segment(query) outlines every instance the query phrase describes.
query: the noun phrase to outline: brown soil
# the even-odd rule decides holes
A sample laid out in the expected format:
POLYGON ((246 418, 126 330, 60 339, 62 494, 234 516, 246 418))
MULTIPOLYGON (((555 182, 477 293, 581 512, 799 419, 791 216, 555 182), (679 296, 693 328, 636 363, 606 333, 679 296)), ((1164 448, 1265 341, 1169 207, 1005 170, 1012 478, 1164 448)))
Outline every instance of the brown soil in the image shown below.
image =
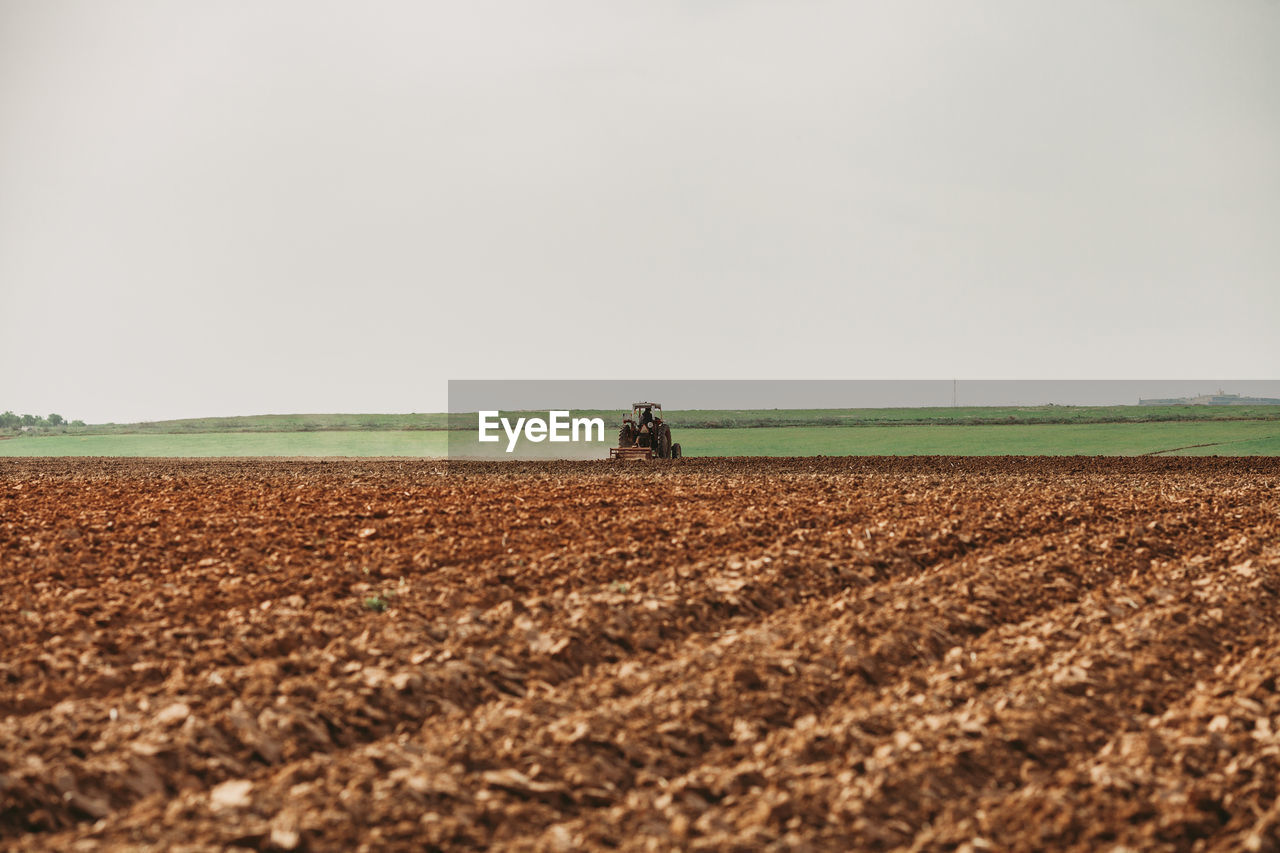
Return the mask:
POLYGON ((1276 850, 1280 840, 1280 459, 906 459, 700 460, 648 464, 113 460, 0 460, 0 849, 178 848, 375 849, 1063 849, 1276 850))

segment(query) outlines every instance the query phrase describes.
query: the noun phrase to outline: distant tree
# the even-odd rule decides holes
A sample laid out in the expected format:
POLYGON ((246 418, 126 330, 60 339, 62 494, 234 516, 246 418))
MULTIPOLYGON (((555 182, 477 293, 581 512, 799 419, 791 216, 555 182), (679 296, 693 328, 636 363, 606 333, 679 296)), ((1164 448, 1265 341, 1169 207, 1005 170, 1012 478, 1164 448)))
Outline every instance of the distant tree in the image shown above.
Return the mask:
POLYGON ((22 422, 21 418, 12 411, 6 411, 0 414, 0 429, 11 429, 19 427, 22 422))
POLYGON ((64 419, 60 414, 52 413, 47 416, 46 420, 50 426, 58 426, 65 423, 64 419))
POLYGON ((24 426, 33 427, 42 424, 42 419, 35 415, 29 414, 23 414, 21 417, 21 425, 24 426))
POLYGON ((84 427, 85 423, 83 420, 77 419, 70 422, 70 426, 75 427, 84 427))

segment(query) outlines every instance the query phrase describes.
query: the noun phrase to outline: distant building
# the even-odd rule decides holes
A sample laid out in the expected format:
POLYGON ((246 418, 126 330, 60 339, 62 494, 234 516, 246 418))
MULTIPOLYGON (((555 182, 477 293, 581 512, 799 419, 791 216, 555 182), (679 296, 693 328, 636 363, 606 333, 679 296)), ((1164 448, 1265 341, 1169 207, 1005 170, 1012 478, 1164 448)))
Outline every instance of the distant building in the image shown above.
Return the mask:
POLYGON ((1139 399, 1139 405, 1148 406, 1168 406, 1191 405, 1220 406, 1245 405, 1280 405, 1280 399, 1274 398, 1245 397, 1235 394, 1226 394, 1220 388, 1217 394, 1201 395, 1195 397, 1139 399))

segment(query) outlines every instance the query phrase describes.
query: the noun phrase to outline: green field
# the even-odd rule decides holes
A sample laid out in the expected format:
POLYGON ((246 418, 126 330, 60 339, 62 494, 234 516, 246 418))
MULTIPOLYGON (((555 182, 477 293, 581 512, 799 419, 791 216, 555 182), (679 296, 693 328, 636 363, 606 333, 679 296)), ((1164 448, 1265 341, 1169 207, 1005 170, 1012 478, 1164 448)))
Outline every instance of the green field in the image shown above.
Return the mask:
MULTIPOLYGON (((1280 455, 1280 423, 1271 421, 1142 422, 1138 423, 944 426, 935 425, 678 429, 675 436, 687 456, 922 455, 1135 455, 1154 452, 1182 455, 1280 455)), ((28 436, 0 441, 0 456, 380 456, 441 457, 447 454, 448 431, 369 431, 275 432, 59 436, 28 436)), ((604 458, 604 446, 542 444, 529 446, 549 456, 573 450, 604 458)), ((508 458, 501 449, 504 445, 484 445, 485 456, 508 458)))
POLYGON ((785 455, 1135 455, 1189 448, 1182 453, 1233 455, 1280 455, 1280 424, 1273 422, 1243 421, 1235 422, 1172 422, 1097 424, 978 426, 885 426, 838 428, 806 427, 684 431, 677 437, 688 456, 785 455))
POLYGON ((48 433, 73 435, 170 434, 198 434, 222 432, 240 433, 259 432, 376 431, 419 430, 439 430, 448 428, 448 415, 443 413, 395 414, 328 413, 322 414, 253 415, 249 416, 215 417, 123 423, 89 424, 82 427, 63 426, 47 429, 48 433))
MULTIPOLYGON (((1122 406, 1092 407, 1047 405, 1023 407, 970 407, 830 409, 667 410, 668 422, 676 429, 858 426, 941 425, 1077 424, 1265 420, 1280 423, 1280 406, 1122 406)), ((473 430, 477 419, 474 413, 356 414, 329 413, 197 418, 121 424, 114 423, 35 428, 34 434, 54 436, 127 435, 357 431, 425 431, 451 429, 473 430)), ((622 408, 606 410, 574 410, 575 417, 602 417, 610 426, 621 422, 622 408)), ((0 433, 18 435, 15 428, 0 433)))
POLYGON ((48 456, 187 457, 244 456, 395 456, 440 457, 446 455, 448 433, 441 431, 334 431, 330 432, 287 432, 176 434, 142 434, 24 437, 0 441, 0 456, 48 456))
MULTIPOLYGON (((1100 424, 926 425, 825 427, 768 427, 725 429, 674 429, 673 436, 687 456, 943 455, 1134 455, 1164 453, 1211 455, 1280 455, 1280 423, 1272 421, 1108 423, 1100 424)), ((467 434, 453 433, 453 454, 503 458, 506 443, 479 445, 467 434)), ((555 453, 548 444, 532 446, 521 443, 528 456, 555 453)))
MULTIPOLYGON (((664 416, 674 427, 697 428, 731 428, 813 426, 1069 424, 1136 423, 1174 421, 1272 420, 1280 423, 1280 406, 1116 406, 1098 407, 1045 405, 1024 407, 943 407, 921 408, 723 410, 671 410, 664 416)), ((574 416, 603 416, 609 424, 619 420, 617 411, 581 412, 575 410, 574 416)))
POLYGON ((1254 439, 1245 439, 1222 444, 1187 447, 1166 453, 1161 455, 1180 456, 1280 456, 1280 437, 1271 436, 1254 439))

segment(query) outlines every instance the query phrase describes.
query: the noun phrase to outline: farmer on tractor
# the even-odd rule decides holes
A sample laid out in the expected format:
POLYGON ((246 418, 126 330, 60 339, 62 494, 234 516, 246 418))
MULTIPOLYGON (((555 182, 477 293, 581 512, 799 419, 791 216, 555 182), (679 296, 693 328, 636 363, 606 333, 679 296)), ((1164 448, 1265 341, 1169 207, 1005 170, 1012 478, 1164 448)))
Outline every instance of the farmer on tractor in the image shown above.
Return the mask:
POLYGON ((610 458, 652 458, 673 459, 682 456, 680 445, 672 442, 670 429, 661 416, 662 404, 649 402, 633 403, 629 416, 624 414, 617 447, 610 450, 610 458))
POLYGON ((642 435, 647 436, 650 432, 651 425, 653 424, 654 418, 650 407, 646 407, 639 419, 639 423, 637 432, 633 446, 639 446, 642 435))

